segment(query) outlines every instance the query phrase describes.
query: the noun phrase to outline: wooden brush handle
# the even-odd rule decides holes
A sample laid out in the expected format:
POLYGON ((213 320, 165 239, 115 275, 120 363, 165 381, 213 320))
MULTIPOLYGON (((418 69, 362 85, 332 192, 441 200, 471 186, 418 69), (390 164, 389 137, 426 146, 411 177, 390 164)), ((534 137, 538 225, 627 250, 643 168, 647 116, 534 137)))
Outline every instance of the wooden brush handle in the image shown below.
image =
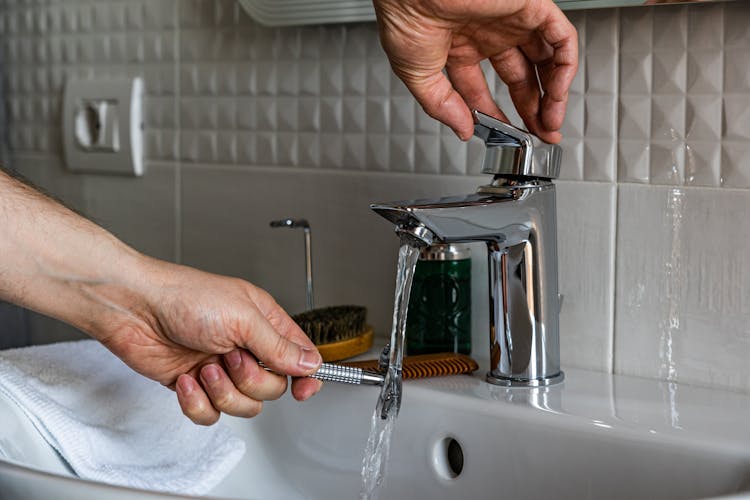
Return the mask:
MULTIPOLYGON (((471 373, 479 368, 477 362, 467 355, 454 353, 436 353, 422 355, 406 356, 403 361, 403 369, 402 373, 403 379, 409 379, 451 375, 471 373)), ((344 362, 343 365, 360 368, 371 371, 379 371, 378 360, 365 360, 363 361, 344 362)))

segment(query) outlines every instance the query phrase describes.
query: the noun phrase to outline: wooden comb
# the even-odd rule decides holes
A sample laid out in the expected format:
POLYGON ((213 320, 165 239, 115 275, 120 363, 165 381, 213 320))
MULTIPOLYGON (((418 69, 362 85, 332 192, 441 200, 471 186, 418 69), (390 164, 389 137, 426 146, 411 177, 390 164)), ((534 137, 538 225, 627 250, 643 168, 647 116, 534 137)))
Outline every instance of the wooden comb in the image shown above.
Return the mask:
MULTIPOLYGON (((402 373, 403 379, 410 379, 452 375, 472 373, 478 369, 478 363, 467 355, 454 353, 436 353, 411 356, 406 356, 403 361, 403 368, 402 373)), ((380 372, 378 360, 365 360, 361 361, 342 362, 342 365, 354 367, 370 371, 380 372)))

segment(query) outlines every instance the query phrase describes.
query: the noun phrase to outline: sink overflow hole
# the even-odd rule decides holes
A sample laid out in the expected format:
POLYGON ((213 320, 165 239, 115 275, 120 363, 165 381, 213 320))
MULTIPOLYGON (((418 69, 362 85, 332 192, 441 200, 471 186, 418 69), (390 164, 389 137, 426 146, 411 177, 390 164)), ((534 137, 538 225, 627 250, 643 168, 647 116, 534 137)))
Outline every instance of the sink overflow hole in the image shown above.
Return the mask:
POLYGON ((445 437, 436 444, 434 452, 434 466, 439 476, 448 479, 455 479, 462 473, 464 465, 464 456, 462 447, 458 441, 451 437, 445 437))

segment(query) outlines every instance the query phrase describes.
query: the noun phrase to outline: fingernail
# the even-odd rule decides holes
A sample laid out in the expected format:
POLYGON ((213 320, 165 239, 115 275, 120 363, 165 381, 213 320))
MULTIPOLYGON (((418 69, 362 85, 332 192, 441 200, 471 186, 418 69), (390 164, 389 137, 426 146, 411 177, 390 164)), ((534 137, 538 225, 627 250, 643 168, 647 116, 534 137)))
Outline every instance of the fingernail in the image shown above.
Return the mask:
POLYGON ((306 347, 300 347, 301 353, 300 358, 298 364, 301 368, 307 369, 311 369, 316 368, 321 364, 322 360, 320 355, 316 350, 306 347))
POLYGON ((178 388, 181 393, 186 396, 192 393, 194 389, 192 382, 188 376, 183 376, 178 378, 177 383, 178 388))
POLYGON ((237 350, 235 350, 230 352, 225 355, 225 359, 227 363, 230 368, 235 370, 239 368, 241 364, 242 360, 241 353, 237 350))
POLYGON ((201 371, 201 376, 206 383, 213 384, 219 380, 219 373, 218 368, 214 365, 206 365, 201 371))

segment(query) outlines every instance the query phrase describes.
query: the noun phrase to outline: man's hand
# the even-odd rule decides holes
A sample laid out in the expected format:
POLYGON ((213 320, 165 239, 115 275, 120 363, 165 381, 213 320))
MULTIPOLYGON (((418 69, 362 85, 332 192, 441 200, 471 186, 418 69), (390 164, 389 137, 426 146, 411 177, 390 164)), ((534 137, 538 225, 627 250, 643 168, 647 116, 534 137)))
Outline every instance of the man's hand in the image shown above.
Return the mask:
MULTIPOLYGON (((250 418, 260 413, 263 401, 278 399, 287 390, 287 377, 281 374, 303 377, 314 372, 323 360, 310 340, 267 292, 239 279, 223 277, 148 258, 146 280, 138 289, 152 291, 145 294, 147 308, 131 307, 131 311, 148 311, 123 316, 121 321, 107 324, 105 330, 92 333, 134 370, 176 390, 177 396, 184 413, 196 423, 207 425, 214 423, 222 413, 250 418), (263 361, 274 373, 261 368, 257 361, 263 361)), ((292 393, 297 400, 306 400, 321 388, 321 381, 307 378, 293 378, 292 393)))
MULTIPOLYGON (((249 417, 261 411, 262 401, 278 398, 287 388, 287 376, 304 377, 313 373, 321 363, 320 354, 305 334, 266 292, 242 280, 215 275, 146 257, 130 248, 106 231, 0 171, 0 298, 65 321, 98 339, 134 370, 176 390, 183 412, 197 424, 213 424, 221 413, 249 417), (275 372, 268 372, 257 364, 258 359, 275 372)), ((305 400, 320 389, 321 382, 308 378, 294 378, 291 392, 297 400, 305 400)))
POLYGON ((428 114, 449 126, 463 140, 468 140, 473 132, 473 120, 470 110, 475 109, 500 119, 507 120, 492 98, 480 66, 482 60, 489 59, 498 75, 507 85, 514 104, 528 129, 547 142, 558 143, 561 139, 560 131, 566 108, 569 88, 577 70, 578 51, 576 30, 552 0, 374 0, 382 44, 395 72, 404 82, 428 114))

